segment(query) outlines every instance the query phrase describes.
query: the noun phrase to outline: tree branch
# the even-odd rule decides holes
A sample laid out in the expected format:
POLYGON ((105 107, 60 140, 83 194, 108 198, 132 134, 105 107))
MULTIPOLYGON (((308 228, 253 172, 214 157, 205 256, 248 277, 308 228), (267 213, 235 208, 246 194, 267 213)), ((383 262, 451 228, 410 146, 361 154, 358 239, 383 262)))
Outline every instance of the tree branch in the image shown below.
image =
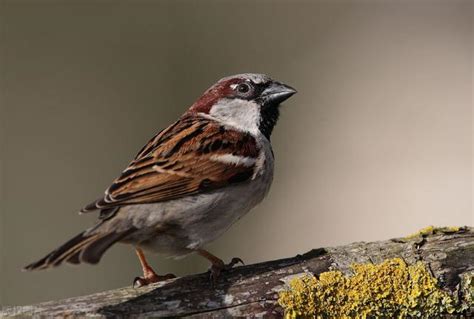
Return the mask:
MULTIPOLYGON (((333 248, 320 248, 295 257, 239 267, 224 273, 215 287, 211 287, 208 273, 182 277, 146 287, 135 289, 130 287, 56 301, 52 301, 29 306, 8 307, 0 311, 0 317, 16 317, 35 316, 39 317, 68 316, 90 316, 106 318, 125 317, 174 317, 179 316, 202 317, 245 316, 260 317, 282 317, 284 311, 278 304, 279 292, 287 288, 289 280, 301 274, 308 273, 317 275, 337 268, 347 275, 351 274, 350 265, 354 263, 380 263, 390 258, 400 257, 408 264, 413 264, 421 260, 438 280, 439 287, 453 295, 460 294, 460 281, 465 276, 472 278, 474 270, 474 229, 465 227, 457 229, 447 228, 439 229, 429 228, 412 237, 367 243, 361 242, 333 248)), ((474 307, 471 302, 463 314, 445 315, 460 318, 467 318, 474 313, 474 307)), ((473 289, 474 281, 468 289, 473 289)))

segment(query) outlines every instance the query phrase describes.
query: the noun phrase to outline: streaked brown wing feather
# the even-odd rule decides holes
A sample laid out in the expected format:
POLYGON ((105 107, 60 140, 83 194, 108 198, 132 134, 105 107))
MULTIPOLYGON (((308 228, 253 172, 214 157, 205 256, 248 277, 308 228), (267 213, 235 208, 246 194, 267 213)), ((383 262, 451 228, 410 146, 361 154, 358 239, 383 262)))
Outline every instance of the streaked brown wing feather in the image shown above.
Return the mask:
POLYGON ((258 149, 255 139, 249 134, 226 128, 214 121, 193 115, 187 115, 152 138, 123 172, 107 190, 104 197, 84 207, 83 212, 99 209, 109 209, 117 206, 165 201, 214 189, 233 183, 240 182, 250 179, 254 174, 254 165, 239 165, 217 161, 211 157, 218 155, 229 154, 251 158, 258 158, 258 149))

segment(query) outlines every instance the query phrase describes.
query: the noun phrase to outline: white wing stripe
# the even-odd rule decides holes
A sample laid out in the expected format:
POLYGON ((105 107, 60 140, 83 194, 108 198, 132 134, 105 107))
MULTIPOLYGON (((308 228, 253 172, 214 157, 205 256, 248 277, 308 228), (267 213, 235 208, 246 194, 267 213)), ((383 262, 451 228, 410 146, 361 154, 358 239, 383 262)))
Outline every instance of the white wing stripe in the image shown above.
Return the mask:
POLYGON ((213 161, 219 162, 227 164, 242 165, 240 166, 250 167, 256 164, 256 159, 254 158, 229 154, 224 154, 222 155, 213 155, 209 158, 213 161))

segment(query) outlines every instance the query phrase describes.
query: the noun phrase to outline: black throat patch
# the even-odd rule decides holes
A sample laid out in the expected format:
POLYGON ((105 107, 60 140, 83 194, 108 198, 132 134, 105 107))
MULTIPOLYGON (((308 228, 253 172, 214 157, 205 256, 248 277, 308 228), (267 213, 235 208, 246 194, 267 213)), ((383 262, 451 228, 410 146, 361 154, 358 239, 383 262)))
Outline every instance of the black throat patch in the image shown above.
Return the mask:
POLYGON ((280 114, 279 109, 279 105, 265 105, 261 107, 260 115, 261 115, 259 126, 259 129, 264 136, 269 140, 274 127, 275 126, 280 114))

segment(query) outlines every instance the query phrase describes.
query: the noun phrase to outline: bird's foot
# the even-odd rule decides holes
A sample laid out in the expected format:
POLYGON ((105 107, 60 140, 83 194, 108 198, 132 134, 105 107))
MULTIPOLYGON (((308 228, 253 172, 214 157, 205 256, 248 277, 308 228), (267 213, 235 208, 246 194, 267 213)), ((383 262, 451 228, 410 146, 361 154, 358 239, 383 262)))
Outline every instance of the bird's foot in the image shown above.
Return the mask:
POLYGON ((136 277, 133 282, 133 287, 136 288, 142 287, 150 284, 168 280, 169 279, 177 278, 174 274, 158 275, 157 274, 153 272, 154 273, 148 273, 146 274, 142 277, 136 277))
POLYGON ((226 271, 231 269, 236 265, 240 263, 244 266, 244 262, 240 258, 236 257, 233 257, 230 263, 226 264, 221 260, 219 259, 212 263, 212 265, 209 270, 210 272, 210 276, 211 284, 214 285, 216 284, 218 279, 223 271, 226 271))
POLYGON ((133 282, 133 287, 136 288, 142 287, 154 283, 163 281, 177 277, 173 274, 157 275, 153 269, 148 263, 143 252, 140 248, 136 247, 136 252, 141 264, 143 272, 143 277, 136 277, 133 282))

